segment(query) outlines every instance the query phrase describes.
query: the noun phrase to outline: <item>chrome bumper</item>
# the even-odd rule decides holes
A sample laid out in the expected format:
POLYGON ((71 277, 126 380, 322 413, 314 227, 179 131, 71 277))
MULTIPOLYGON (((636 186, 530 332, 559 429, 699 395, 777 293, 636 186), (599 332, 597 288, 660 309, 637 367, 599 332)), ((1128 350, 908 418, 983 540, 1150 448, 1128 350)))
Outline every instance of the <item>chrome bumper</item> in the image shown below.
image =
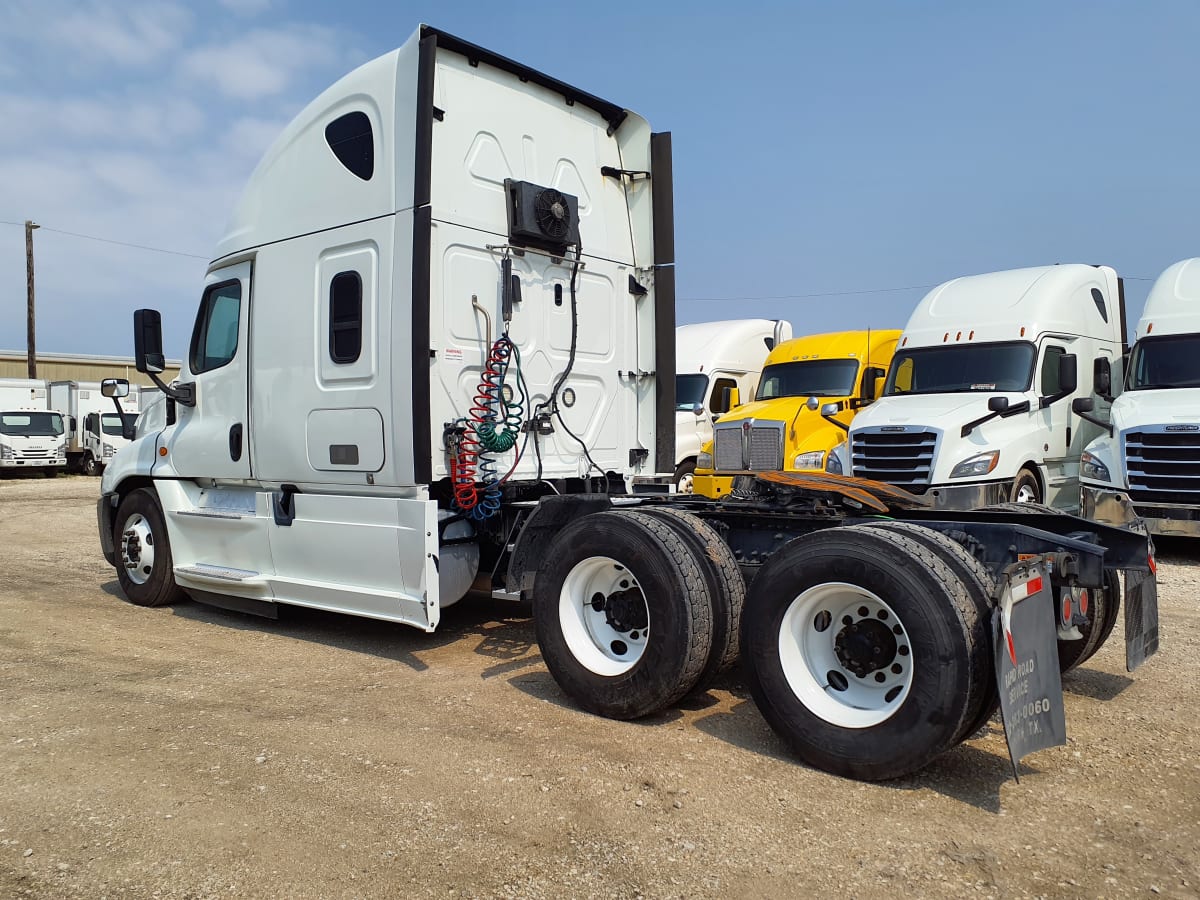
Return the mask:
POLYGON ((942 485, 929 488, 924 495, 934 509, 963 510, 970 510, 1008 501, 1011 487, 1010 482, 993 482, 950 486, 942 485))
POLYGON ((1163 504, 1136 504, 1122 491, 1094 487, 1083 485, 1081 491, 1081 515, 1086 518, 1107 524, 1125 526, 1138 519, 1143 520, 1151 534, 1200 538, 1200 507, 1163 504))

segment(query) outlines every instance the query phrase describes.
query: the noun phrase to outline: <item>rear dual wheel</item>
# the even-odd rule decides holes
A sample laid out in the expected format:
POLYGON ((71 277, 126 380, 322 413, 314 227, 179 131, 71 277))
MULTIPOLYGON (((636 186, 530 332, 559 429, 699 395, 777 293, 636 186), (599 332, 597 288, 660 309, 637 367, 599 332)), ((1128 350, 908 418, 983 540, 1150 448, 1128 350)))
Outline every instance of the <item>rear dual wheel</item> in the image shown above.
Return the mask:
POLYGON ((752 694, 768 723, 806 763, 836 774, 868 780, 895 778, 916 771, 963 738, 978 720, 994 690, 987 616, 968 586, 930 542, 888 528, 859 526, 824 530, 794 540, 769 559, 752 584, 747 598, 742 653, 752 694))
POLYGON ((588 515, 566 526, 549 548, 534 585, 533 606, 537 639, 547 667, 561 688, 583 709, 612 718, 634 720, 676 703, 710 673, 714 647, 714 603, 711 574, 692 542, 680 536, 679 525, 632 509, 588 515))

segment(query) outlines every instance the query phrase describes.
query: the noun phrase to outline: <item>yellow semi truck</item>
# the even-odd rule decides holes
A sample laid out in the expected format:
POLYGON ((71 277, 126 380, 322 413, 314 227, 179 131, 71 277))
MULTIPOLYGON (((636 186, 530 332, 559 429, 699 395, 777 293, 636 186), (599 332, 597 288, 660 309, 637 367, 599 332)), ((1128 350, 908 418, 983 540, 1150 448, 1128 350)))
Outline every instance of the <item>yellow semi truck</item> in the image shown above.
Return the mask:
POLYGON ((739 405, 736 388, 731 391, 730 410, 714 424, 714 439, 705 445, 699 455, 694 478, 694 492, 714 499, 729 493, 736 473, 752 471, 823 471, 829 451, 844 441, 853 416, 878 396, 901 330, 862 330, 810 335, 781 343, 768 355, 754 400, 739 405))

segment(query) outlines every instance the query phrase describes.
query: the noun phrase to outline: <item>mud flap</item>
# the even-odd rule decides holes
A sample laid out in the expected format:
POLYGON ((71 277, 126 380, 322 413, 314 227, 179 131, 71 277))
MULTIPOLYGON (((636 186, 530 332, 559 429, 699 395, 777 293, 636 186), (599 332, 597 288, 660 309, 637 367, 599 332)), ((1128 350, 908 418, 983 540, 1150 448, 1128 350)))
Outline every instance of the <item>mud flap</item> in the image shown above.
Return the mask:
POLYGON ((1066 744, 1065 715, 1058 658, 1055 606, 1046 564, 1040 560, 1012 565, 1005 573, 1001 595, 992 619, 995 647, 996 675, 1000 694, 1002 718, 1014 776, 1019 782, 1018 767, 1019 760, 1033 751, 1066 744))
POLYGON ((1127 671, 1132 672, 1157 651, 1159 646, 1159 628, 1156 579, 1154 573, 1125 570, 1125 634, 1127 671))

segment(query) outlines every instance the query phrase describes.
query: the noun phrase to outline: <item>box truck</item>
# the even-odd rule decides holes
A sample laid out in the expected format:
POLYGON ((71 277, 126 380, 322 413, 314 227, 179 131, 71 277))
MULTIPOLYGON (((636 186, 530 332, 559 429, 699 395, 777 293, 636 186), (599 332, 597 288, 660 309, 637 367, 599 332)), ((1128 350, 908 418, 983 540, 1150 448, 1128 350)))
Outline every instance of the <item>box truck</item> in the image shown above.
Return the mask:
POLYGON ((1072 410, 1075 399, 1090 400, 1097 416, 1105 416, 1120 378, 1124 344, 1124 302, 1122 284, 1115 271, 1107 266, 1055 265, 956 278, 931 290, 909 318, 892 361, 882 398, 855 418, 847 444, 829 470, 882 481, 922 495, 938 508, 971 509, 1008 501, 1045 503, 1066 510, 1078 510, 1080 458, 1084 447, 1100 433, 1100 426, 1072 410))
POLYGON ((675 466, 673 481, 677 491, 692 493, 692 479, 701 449, 712 440, 714 420, 729 411, 730 389, 736 389, 742 397, 754 397, 765 358, 775 347, 792 337, 791 324, 783 320, 747 319, 681 325, 676 328, 676 374, 675 391, 676 407, 675 466))
POLYGON ((27 470, 40 471, 48 477, 53 477, 66 468, 66 449, 65 420, 60 411, 47 409, 47 385, 45 381, 34 379, 0 379, 0 470, 27 470))
POLYGON ((695 474, 695 492, 714 498, 730 493, 736 473, 764 471, 824 472, 830 451, 844 441, 853 417, 877 398, 901 332, 897 330, 868 330, 811 335, 780 343, 769 354, 756 393, 744 395, 751 399, 722 416, 714 427, 714 440, 704 447, 695 474))
POLYGON ((102 395, 100 383, 68 381, 49 382, 47 406, 63 413, 67 439, 67 464, 70 469, 94 476, 99 474, 118 449, 129 442, 123 435, 122 414, 135 418, 139 411, 140 392, 137 386, 131 385, 129 394, 119 400, 120 412, 114 411, 112 401, 102 395))
MULTIPOLYGON (((270 617, 291 603, 432 629, 473 584, 502 600, 530 599, 541 656, 564 693, 593 714, 629 719, 659 711, 707 684, 742 654, 756 703, 803 760, 857 778, 886 778, 913 771, 971 734, 999 706, 1040 724, 1009 735, 1013 756, 1060 741, 1062 709, 1052 610, 1087 616, 1073 597, 1121 569, 1142 613, 1126 625, 1126 658, 1135 666, 1158 646, 1147 537, 1062 516, 1016 516, 923 514, 901 491, 832 476, 819 486, 758 479, 738 504, 681 495, 634 495, 635 479, 669 472, 674 463, 675 359, 671 144, 635 113, 444 32, 423 26, 406 44, 348 74, 298 115, 256 168, 209 267, 185 364, 176 384, 162 384, 161 317, 150 309, 135 312, 135 361, 167 395, 161 429, 144 431, 105 468, 97 510, 100 544, 130 602, 155 607, 185 596, 270 617)), ((114 379, 103 390, 118 398, 129 386, 114 379)))
POLYGON ((1127 497, 1153 533, 1200 537, 1200 259, 1193 258, 1173 264, 1155 281, 1136 329, 1134 344, 1127 367, 1123 393, 1114 400, 1106 418, 1086 397, 1074 400, 1077 414, 1092 418, 1104 432, 1087 446, 1080 465, 1082 515, 1104 521, 1124 521, 1127 497))

